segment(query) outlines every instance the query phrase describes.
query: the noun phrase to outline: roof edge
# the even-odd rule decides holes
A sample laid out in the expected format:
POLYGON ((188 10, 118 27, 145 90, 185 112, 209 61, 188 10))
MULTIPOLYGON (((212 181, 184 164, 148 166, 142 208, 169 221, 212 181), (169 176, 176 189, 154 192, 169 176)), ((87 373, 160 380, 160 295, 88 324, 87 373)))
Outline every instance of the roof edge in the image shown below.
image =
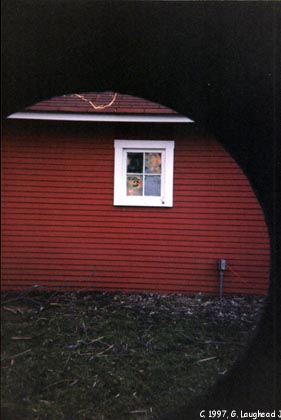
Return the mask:
POLYGON ((65 121, 74 121, 97 122, 124 122, 157 123, 194 123, 194 121, 187 117, 174 114, 168 115, 134 115, 118 114, 120 115, 112 114, 91 114, 69 113, 59 112, 61 113, 47 112, 17 112, 8 116, 7 119, 38 120, 65 121))

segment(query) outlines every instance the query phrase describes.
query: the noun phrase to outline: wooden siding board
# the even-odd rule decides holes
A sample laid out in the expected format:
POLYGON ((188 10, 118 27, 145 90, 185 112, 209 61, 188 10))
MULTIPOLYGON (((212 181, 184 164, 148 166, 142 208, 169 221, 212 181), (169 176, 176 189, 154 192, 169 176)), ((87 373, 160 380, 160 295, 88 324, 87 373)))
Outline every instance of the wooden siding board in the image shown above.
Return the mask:
MULTIPOLYGON (((231 241, 233 243, 243 243, 255 241, 256 244, 261 244, 265 250, 266 248, 264 244, 263 235, 256 231, 248 232, 244 230, 239 231, 229 230, 227 233, 223 230, 217 229, 204 231, 199 225, 197 229, 193 227, 187 228, 181 230, 168 228, 164 225, 163 230, 160 226, 157 231, 156 225, 154 230, 149 236, 145 228, 136 230, 129 225, 125 226, 121 225, 118 227, 98 225, 90 228, 70 226, 68 227, 58 225, 30 224, 22 225, 20 220, 15 220, 14 224, 4 224, 2 230, 3 239, 23 236, 26 238, 53 238, 57 240, 57 238, 66 238, 85 241, 95 239, 100 241, 115 240, 131 240, 138 243, 154 241, 165 243, 168 235, 171 242, 179 243, 202 242, 210 243, 211 247, 213 242, 227 244, 231 241)), ((255 246, 251 242, 249 246, 255 246)))
MULTIPOLYGON (((71 225, 81 227, 85 226, 94 227, 96 223, 102 221, 107 224, 109 219, 111 226, 116 226, 128 223, 128 216, 132 222, 138 221, 140 216, 129 214, 115 215, 112 218, 99 209, 92 211, 81 211, 79 215, 74 211, 67 209, 62 209, 62 215, 56 207, 47 208, 43 207, 35 209, 25 206, 15 207, 13 203, 5 203, 5 211, 3 208, 2 219, 14 224, 16 220, 25 220, 27 224, 42 224, 60 225, 62 220, 64 220, 64 225, 71 225)), ((214 229, 216 225, 223 229, 233 229, 232 226, 243 229, 247 228, 250 231, 258 231, 267 232, 266 226, 261 223, 263 219, 260 214, 252 211, 250 216, 243 211, 236 212, 232 209, 226 209, 223 211, 208 211, 208 214, 203 211, 199 212, 190 208, 188 214, 185 212, 175 212, 171 218, 167 212, 166 218, 154 217, 147 217, 147 223, 163 224, 163 219, 170 221, 165 228, 174 227, 185 222, 182 228, 192 229, 192 225, 196 229, 214 229)))
MULTIPOLYGON (((60 265, 64 264, 68 265, 70 261, 76 264, 91 264, 95 261, 102 265, 105 261, 108 265, 109 257, 113 265, 117 264, 122 266, 128 264, 127 260, 123 257, 127 256, 121 251, 118 253, 111 253, 110 255, 102 253, 101 254, 95 253, 94 258, 88 258, 88 256, 84 254, 75 254, 47 252, 40 255, 36 254, 36 261, 42 261, 55 262, 60 265)), ((145 256, 137 254, 134 258, 134 264, 149 265, 158 263, 165 266, 168 265, 181 267, 186 265, 187 268, 193 264, 199 267, 199 264, 204 267, 204 264, 212 264, 215 268, 217 262, 211 253, 207 258, 205 254, 201 255, 196 253, 190 253, 183 258, 179 255, 164 258, 160 255, 153 256, 149 254, 145 256)), ((34 265, 34 256, 27 251, 21 249, 22 252, 12 250, 7 250, 2 253, 3 261, 9 262, 16 261, 31 261, 34 265)), ((244 270, 249 268, 248 262, 248 256, 242 256, 233 254, 229 263, 237 268, 241 266, 244 270)), ((252 259, 254 263, 252 269, 254 271, 258 269, 268 273, 268 266, 266 265, 268 258, 266 254, 258 256, 256 260, 252 259)))
MULTIPOLYGON (((165 255, 165 254, 170 255, 166 245, 146 244, 144 240, 142 244, 135 245, 135 242, 123 241, 113 240, 106 243, 98 240, 89 242, 81 241, 80 243, 72 241, 68 238, 61 238, 60 242, 57 237, 54 242, 47 242, 45 237, 36 241, 31 238, 29 242, 23 237, 17 237, 15 240, 3 241, 3 246, 12 247, 20 240, 22 244, 26 249, 31 251, 35 248, 45 250, 59 250, 63 248, 65 251, 71 248, 76 250, 76 252, 85 253, 85 251, 91 251, 94 257, 95 249, 98 247, 105 252, 116 249, 123 247, 124 252, 127 253, 128 257, 132 258, 137 251, 140 255, 143 251, 165 255), (134 251, 130 251, 133 246, 134 251)), ((214 243, 210 249, 210 243, 198 243, 194 242, 187 245, 177 244, 178 251, 176 252, 186 255, 195 251, 202 254, 207 254, 212 251, 212 254, 222 255, 226 256, 242 252, 249 257, 252 255, 262 254, 263 249, 262 245, 254 247, 238 244, 233 244, 230 248, 227 244, 218 246, 214 243)))
POLYGON ((227 258, 229 268, 225 274, 225 293, 250 293, 265 294, 268 287, 269 265, 269 241, 263 214, 248 182, 237 165, 215 140, 197 137, 175 139, 174 207, 169 209, 113 207, 113 134, 97 137, 94 132, 90 134, 81 130, 77 135, 67 132, 58 136, 45 132, 32 137, 18 132, 4 139, 2 178, 3 191, 2 210, 2 252, 3 268, 2 287, 12 289, 31 287, 36 284, 49 288, 104 290, 144 290, 186 293, 218 293, 217 258, 227 258))
MULTIPOLYGON (((2 191, 9 193, 9 195, 21 193, 29 193, 38 192, 42 193, 42 190, 47 193, 60 194, 79 194, 79 196, 86 194, 100 193, 103 188, 107 191, 113 191, 111 186, 106 187, 96 186, 93 193, 93 189, 86 186, 82 183, 82 185, 76 185, 68 184, 58 185, 45 183, 41 185, 39 182, 30 182, 28 186, 25 182, 16 180, 12 183, 7 183, 3 182, 2 191)), ((190 197, 205 197, 208 193, 208 197, 213 197, 213 200, 217 198, 218 194, 225 199, 238 198, 247 198, 248 192, 244 189, 228 191, 227 189, 213 188, 208 191, 204 188, 197 187, 196 191, 189 186, 180 188, 178 185, 175 193, 178 194, 183 190, 190 197)))
MULTIPOLYGON (((31 225, 21 226, 20 221, 16 220, 14 224, 4 225, 2 229, 3 239, 21 236, 32 239, 37 237, 41 238, 46 237, 77 239, 85 240, 92 239, 94 235, 97 240, 117 239, 132 240, 136 243, 135 231, 128 231, 124 232, 124 228, 121 230, 107 227, 108 230, 91 228, 78 228, 71 226, 67 228, 59 225, 57 226, 31 225)), ((166 241, 168 233, 169 240, 178 243, 189 241, 194 241, 194 236, 196 236, 198 242, 207 241, 207 243, 218 242, 226 243, 233 242, 242 243, 250 239, 258 243, 262 244, 264 249, 264 240, 258 232, 245 232, 245 230, 237 231, 229 230, 228 234, 224 231, 206 231, 192 228, 185 231, 169 230, 166 229, 148 236, 146 232, 142 232, 138 230, 138 244, 142 241, 166 241)))
MULTIPOLYGON (((162 261, 160 266, 156 266, 154 261, 138 260, 134 261, 134 268, 145 268, 150 270, 150 272, 171 272, 175 273, 178 271, 179 273, 194 272, 190 265, 191 259, 187 257, 186 261, 162 261)), ((57 258, 37 258, 36 263, 36 269, 44 270, 49 268, 65 270, 65 267, 69 268, 69 261, 65 259, 60 260, 57 258)), ((2 265, 3 268, 16 269, 34 268, 34 261, 30 258, 26 257, 18 258, 15 262, 14 257, 10 256, 5 258, 5 260, 2 265)), ((93 262, 86 259, 81 260, 74 258, 72 258, 71 266, 80 271, 83 270, 91 270, 93 267, 93 262)), ((264 261, 259 261, 248 274, 249 278, 254 276, 263 277, 264 274, 268 273, 268 269, 264 265, 264 261)), ((201 269, 203 273, 214 269, 214 262, 212 259, 208 260, 202 258, 201 260, 197 259, 195 263, 201 269)), ((128 262, 123 260, 113 260, 111 262, 110 271, 114 272, 114 270, 120 268, 124 269, 128 266, 128 262)), ((235 274, 239 275, 248 268, 247 264, 241 264, 241 260, 234 264, 236 268, 235 274)), ((101 270, 108 267, 108 259, 106 260, 101 258, 94 261, 98 261, 98 265, 101 270)), ((230 270, 226 275, 233 273, 230 270)), ((234 263, 233 259, 231 262, 234 263)))
MULTIPOLYGON (((194 285, 198 282, 202 284, 208 285, 208 281, 212 275, 211 270, 205 272, 201 272, 194 277, 194 272, 187 273, 178 273, 175 271, 170 273, 160 272, 153 272, 148 276, 145 277, 138 273, 128 270, 118 270, 113 277, 112 272, 103 270, 94 271, 90 271, 76 269, 74 275, 72 270, 65 269, 60 271, 52 269, 47 271, 43 269, 33 270, 29 269, 28 273, 27 270, 6 268, 6 270, 10 270, 9 276, 9 280, 23 279, 27 280, 40 282, 42 280, 48 281, 50 278, 59 283, 74 281, 82 281, 89 284, 98 280, 106 282, 109 281, 120 280, 131 282, 137 281, 146 284, 153 282, 161 284, 169 282, 172 282, 184 284, 187 288, 194 285), (46 273, 42 275, 42 270, 46 273), (161 283, 159 283, 159 279, 161 279, 161 283)), ((264 288, 263 277, 251 276, 244 277, 234 276, 227 274, 224 278, 224 287, 237 287, 237 282, 240 287, 247 288, 247 286, 252 288, 256 285, 259 289, 264 288)), ((219 281, 217 280, 212 286, 218 288, 219 281)), ((5 280, 4 275, 2 280, 5 280)))
POLYGON ((149 235, 144 224, 140 225, 137 230, 127 221, 123 223, 107 224, 102 220, 90 223, 88 230, 86 224, 76 225, 72 222, 61 225, 63 223, 59 221, 51 223, 48 219, 45 224, 43 220, 29 221, 24 218, 17 218, 7 221, 3 216, 3 224, 2 233, 24 234, 32 237, 37 231, 46 236, 64 236, 85 238, 95 234, 104 238, 128 238, 133 237, 137 241, 144 239, 154 239, 166 241, 168 235, 171 240, 201 240, 207 237, 207 241, 214 239, 217 240, 227 241, 228 239, 245 241, 252 238, 258 239, 261 235, 262 240, 264 230, 259 232, 254 229, 246 231, 246 224, 239 229, 234 231, 236 225, 221 227, 221 225, 215 226, 211 230, 209 225, 206 230, 199 223, 194 225, 190 224, 184 226, 180 231, 180 223, 168 227, 165 223, 155 223, 153 233, 149 235), (27 226, 21 226, 22 222, 27 226))
MULTIPOLYGON (((99 195, 95 196, 94 195, 90 198, 80 199, 75 201, 70 197, 66 199, 62 198, 44 197, 38 198, 33 196, 28 198, 19 196, 15 196, 3 198, 3 203, 14 204, 18 207, 23 203, 23 208, 27 204, 40 208, 48 208, 47 206, 63 210, 66 205, 68 205, 68 210, 72 209, 77 211, 82 210, 89 210, 94 206, 103 206, 107 207, 112 205, 112 197, 111 195, 100 197, 99 195), (46 199, 48 199, 48 203, 46 203, 46 199)), ((208 205, 208 209, 218 210, 218 204, 213 202, 205 201, 187 200, 182 200, 178 207, 185 210, 192 208, 198 210, 198 211, 206 209, 206 205, 208 205)), ((256 208, 255 202, 244 203, 238 202, 235 205, 237 209, 240 209, 245 211, 256 208)), ((233 203, 222 200, 220 207, 220 210, 233 209, 233 203)))
POLYGON ((66 248, 62 247, 52 248, 41 246, 31 247, 33 246, 10 246, 6 245, 3 254, 3 258, 6 255, 23 256, 29 253, 34 255, 34 261, 43 254, 50 257, 53 256, 58 259, 72 259, 80 254, 82 258, 87 258, 92 262, 98 260, 106 255, 109 262, 115 259, 121 259, 133 260, 137 259, 142 260, 150 259, 159 264, 166 259, 170 260, 179 261, 190 260, 190 264, 200 270, 200 266, 196 266, 196 259, 212 258, 215 267, 218 258, 227 257, 231 265, 234 260, 234 269, 239 262, 244 261, 245 265, 255 265, 260 261, 264 261, 264 264, 268 263, 268 258, 266 255, 254 252, 250 253, 243 253, 226 252, 220 253, 216 250, 210 249, 207 253, 203 250, 194 249, 188 252, 180 250, 170 251, 172 250, 159 250, 157 253, 158 258, 151 257, 152 253, 150 250, 144 249, 138 251, 138 253, 125 249, 120 249, 120 247, 112 246, 108 248, 98 248, 93 251, 87 248, 83 249, 83 253, 79 253, 75 247, 66 248))

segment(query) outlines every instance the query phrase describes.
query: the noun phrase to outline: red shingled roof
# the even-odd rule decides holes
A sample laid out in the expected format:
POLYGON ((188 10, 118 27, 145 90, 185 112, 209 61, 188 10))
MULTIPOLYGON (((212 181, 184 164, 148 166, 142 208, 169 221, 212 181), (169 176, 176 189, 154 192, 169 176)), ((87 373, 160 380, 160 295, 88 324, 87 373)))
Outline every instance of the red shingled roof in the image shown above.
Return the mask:
POLYGON ((45 100, 26 108, 25 111, 52 112, 86 113, 87 114, 95 113, 104 114, 123 114, 168 115, 178 115, 178 113, 169 108, 161 105, 141 98, 128 95, 111 92, 95 92, 91 93, 84 93, 64 95, 45 100))

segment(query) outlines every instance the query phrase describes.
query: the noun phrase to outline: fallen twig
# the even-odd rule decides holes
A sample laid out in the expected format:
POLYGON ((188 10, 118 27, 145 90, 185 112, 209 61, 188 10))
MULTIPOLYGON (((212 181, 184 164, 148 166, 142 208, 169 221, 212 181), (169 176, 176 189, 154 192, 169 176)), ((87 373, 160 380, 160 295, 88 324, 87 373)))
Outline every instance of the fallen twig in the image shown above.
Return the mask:
MULTIPOLYGON (((111 350, 114 346, 115 345, 110 345, 109 347, 102 351, 98 353, 92 355, 90 359, 91 360, 96 357, 100 356, 111 350)), ((84 354, 79 354, 82 355, 90 355, 87 353, 82 353, 84 354)))
POLYGON ((44 389, 47 389, 58 384, 60 384, 66 382, 70 382, 72 383, 76 381, 72 379, 65 379, 63 380, 57 381, 46 386, 44 389))
POLYGON ((12 308, 4 306, 3 309, 10 312, 14 314, 17 314, 18 312, 18 311, 12 308))
POLYGON ((21 336, 23 337, 19 336, 15 336, 10 338, 13 340, 29 340, 33 338, 34 337, 26 336, 21 336))
POLYGON ((106 337, 102 336, 100 337, 99 337, 90 341, 89 344, 93 344, 92 343, 100 341, 104 339, 106 337))
POLYGON ((79 382, 79 380, 77 379, 75 380, 69 384, 71 385, 69 386, 73 386, 79 382))
POLYGON ((147 414, 147 410, 132 410, 134 411, 130 411, 129 414, 147 414))
POLYGON ((212 360, 217 358, 215 355, 214 357, 210 357, 198 360, 199 361, 194 362, 194 364, 199 363, 201 363, 212 360))
POLYGON ((114 346, 115 345, 110 345, 108 348, 103 351, 96 354, 96 356, 99 356, 107 352, 113 348, 114 346))
POLYGON ((31 351, 33 349, 28 349, 23 352, 10 356, 5 357, 0 360, 3 361, 9 359, 14 359, 27 353, 31 351))

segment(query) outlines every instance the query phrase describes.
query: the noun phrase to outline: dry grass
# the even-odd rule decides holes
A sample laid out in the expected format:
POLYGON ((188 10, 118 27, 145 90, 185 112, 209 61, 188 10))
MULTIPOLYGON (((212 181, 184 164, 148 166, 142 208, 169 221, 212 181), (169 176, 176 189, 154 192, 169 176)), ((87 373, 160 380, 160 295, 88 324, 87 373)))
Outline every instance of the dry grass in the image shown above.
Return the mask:
POLYGON ((237 357, 245 348, 258 322, 263 305, 263 299, 254 297, 226 297, 220 305, 216 298, 200 296, 108 293, 35 293, 27 292, 20 294, 11 293, 2 295, 2 419, 59 420, 151 420, 170 408, 192 400, 215 382, 219 375, 224 375, 237 357))

